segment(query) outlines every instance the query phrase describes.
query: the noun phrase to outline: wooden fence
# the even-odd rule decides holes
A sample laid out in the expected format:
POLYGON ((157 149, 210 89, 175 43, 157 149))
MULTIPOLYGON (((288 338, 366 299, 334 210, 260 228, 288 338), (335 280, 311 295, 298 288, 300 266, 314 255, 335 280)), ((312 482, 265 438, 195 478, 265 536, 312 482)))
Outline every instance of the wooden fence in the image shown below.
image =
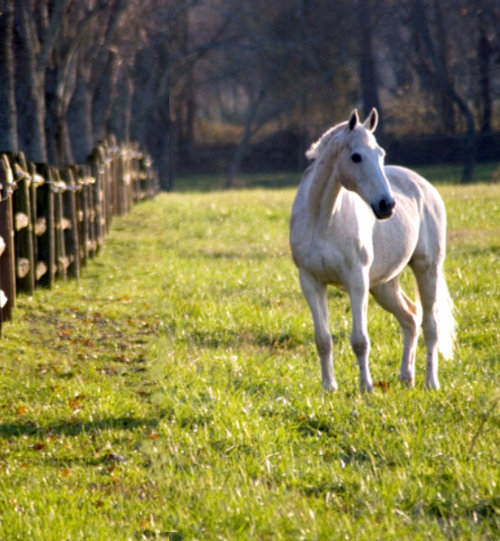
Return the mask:
POLYGON ((3 153, 0 157, 0 331, 2 322, 11 318, 16 302, 17 292, 32 293, 36 287, 51 287, 56 279, 78 278, 87 260, 98 253, 113 216, 127 213, 135 203, 155 195, 159 188, 158 178, 148 155, 141 151, 136 144, 118 145, 112 137, 97 146, 85 164, 71 166, 62 171, 44 164, 35 164, 27 162, 23 154, 3 153))

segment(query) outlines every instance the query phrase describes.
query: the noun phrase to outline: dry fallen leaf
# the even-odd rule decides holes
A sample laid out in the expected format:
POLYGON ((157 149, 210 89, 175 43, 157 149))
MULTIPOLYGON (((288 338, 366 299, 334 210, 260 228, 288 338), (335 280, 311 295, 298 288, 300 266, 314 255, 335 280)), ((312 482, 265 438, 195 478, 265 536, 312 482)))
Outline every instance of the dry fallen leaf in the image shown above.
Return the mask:
POLYGON ((40 442, 38 443, 34 444, 30 447, 34 450, 41 450, 45 448, 46 447, 45 443, 40 442))
POLYGON ((21 416, 26 414, 28 411, 28 410, 26 406, 18 406, 16 410, 17 414, 17 415, 21 416))

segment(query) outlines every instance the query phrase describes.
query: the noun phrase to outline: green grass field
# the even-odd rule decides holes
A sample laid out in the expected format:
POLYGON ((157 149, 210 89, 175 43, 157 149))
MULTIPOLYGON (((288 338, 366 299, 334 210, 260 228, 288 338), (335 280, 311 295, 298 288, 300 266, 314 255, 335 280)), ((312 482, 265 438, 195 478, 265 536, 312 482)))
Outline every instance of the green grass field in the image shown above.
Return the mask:
MULTIPOLYGON (((20 297, 14 321, 5 325, 0 343, 0 540, 44 541, 173 539, 198 540, 483 540, 500 538, 500 329, 500 185, 439 186, 449 213, 449 241, 446 271, 459 322, 459 343, 454 361, 440 363, 441 392, 423 391, 424 351, 420 345, 416 389, 407 390, 397 382, 402 341, 396 322, 371 302, 369 316, 372 374, 377 385, 373 395, 358 394, 358 370, 349 344, 350 314, 348 299, 333 288, 329 297, 339 393, 322 393, 310 314, 301 293, 288 246, 288 219, 294 192, 292 188, 161 194, 154 200, 138 205, 130 215, 116 220, 99 257, 89 264, 79 282, 59 283, 53 290, 20 297)), ((404 279, 412 293, 410 275, 404 279)))

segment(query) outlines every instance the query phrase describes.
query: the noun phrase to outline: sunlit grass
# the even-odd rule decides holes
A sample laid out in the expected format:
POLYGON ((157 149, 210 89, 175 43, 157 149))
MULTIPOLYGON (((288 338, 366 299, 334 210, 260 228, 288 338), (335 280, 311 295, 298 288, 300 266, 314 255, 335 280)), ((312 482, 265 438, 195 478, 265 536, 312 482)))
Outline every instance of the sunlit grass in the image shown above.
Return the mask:
POLYGON ((101 255, 86 268, 80 282, 59 283, 55 289, 20 298, 14 321, 4 326, 0 358, 0 538, 12 540, 199 539, 364 539, 496 539, 500 536, 499 447, 499 320, 500 185, 447 186, 440 187, 448 208, 450 230, 446 271, 460 326, 456 360, 440 364, 441 392, 423 391, 423 348, 419 349, 416 389, 407 390, 396 382, 402 341, 395 321, 371 302, 369 323, 374 381, 380 384, 372 395, 359 396, 357 370, 349 344, 350 310, 346 297, 333 289, 329 297, 339 393, 323 394, 310 317, 288 249, 288 220, 294 189, 163 194, 115 222, 101 255))

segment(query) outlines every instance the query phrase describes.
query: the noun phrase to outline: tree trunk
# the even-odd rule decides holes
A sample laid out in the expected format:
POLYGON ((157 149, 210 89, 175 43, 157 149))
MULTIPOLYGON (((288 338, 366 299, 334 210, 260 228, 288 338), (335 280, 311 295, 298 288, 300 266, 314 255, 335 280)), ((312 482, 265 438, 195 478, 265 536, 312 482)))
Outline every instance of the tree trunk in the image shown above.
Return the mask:
POLYGON ((379 122, 377 130, 379 138, 383 138, 384 129, 380 103, 378 92, 378 85, 373 43, 373 36, 374 24, 372 0, 358 0, 358 11, 361 28, 360 35, 360 42, 359 63, 361 90, 364 116, 368 115, 372 108, 376 108, 379 112, 379 122))
POLYGON ((37 57, 37 53, 40 47, 34 34, 28 6, 23 3, 16 4, 14 23, 14 44, 16 71, 16 94, 18 142, 29 160, 40 163, 47 162, 47 152, 45 132, 45 66, 37 57))
MULTIPOLYGON (((440 0, 434 0, 434 16, 436 28, 436 51, 439 61, 440 70, 442 70, 442 78, 448 81, 453 85, 453 81, 450 72, 448 58, 448 45, 446 25, 445 25, 441 8, 440 0)), ((455 114, 453 100, 445 86, 439 83, 439 109, 441 118, 441 122, 443 130, 448 133, 456 133, 455 114)))
POLYGON ((131 133, 130 129, 132 110, 133 83, 128 72, 122 74, 122 77, 118 85, 121 90, 117 95, 113 108, 109 123, 110 127, 110 131, 116 135, 119 141, 128 142, 131 140, 131 133))
POLYGON ((240 141, 237 147, 230 166, 226 180, 226 187, 229 188, 234 187, 236 177, 240 170, 243 159, 248 149, 249 144, 251 136, 251 122, 247 122, 245 127, 243 136, 240 141))
POLYGON ((58 124, 57 119, 58 115, 57 111, 58 107, 57 86, 57 67, 50 67, 46 70, 45 77, 45 101, 46 105, 45 126, 47 145, 47 159, 50 164, 54 166, 59 166, 59 158, 57 141, 58 135, 58 124))
POLYGON ((62 169, 65 168, 74 163, 67 119, 66 111, 61 111, 58 117, 57 142, 58 161, 57 165, 62 169))
POLYGON ((90 154, 93 146, 91 102, 91 95, 89 86, 83 75, 84 74, 78 73, 75 90, 68 108, 67 117, 72 153, 74 158, 77 163, 83 163, 90 154))
POLYGON ((111 114, 114 99, 116 91, 118 60, 117 55, 109 51, 106 65, 92 98, 92 120, 94 140, 96 141, 103 140, 106 136, 108 132, 108 124, 111 114))
POLYGON ((238 145, 229 170, 226 180, 226 187, 233 187, 235 179, 240 170, 242 161, 247 151, 252 135, 252 128, 258 113, 260 105, 266 94, 266 86, 264 83, 258 91, 257 95, 250 104, 246 117, 243 135, 238 145))
POLYGON ((17 121, 15 95, 14 72, 13 43, 14 0, 0 0, 0 105, 0 151, 8 151, 17 152, 18 148, 17 131, 17 121))
POLYGON ((48 162, 60 168, 64 168, 73 163, 73 158, 67 122, 67 106, 64 87, 65 83, 61 70, 61 63, 56 63, 54 67, 49 67, 46 71, 45 77, 46 81, 45 90, 46 112, 46 128, 47 150, 48 162))
POLYGON ((481 126, 481 133, 491 133, 491 127, 492 103, 490 84, 490 70, 489 72, 490 59, 493 51, 489 41, 483 28, 479 27, 480 35, 478 45, 478 61, 479 73, 480 95, 482 117, 481 126))
POLYGON ((18 123, 18 137, 20 145, 28 159, 36 163, 45 163, 48 161, 45 131, 45 96, 44 73, 36 73, 29 68, 27 72, 24 73, 25 77, 20 74, 17 80, 17 101, 18 123))

